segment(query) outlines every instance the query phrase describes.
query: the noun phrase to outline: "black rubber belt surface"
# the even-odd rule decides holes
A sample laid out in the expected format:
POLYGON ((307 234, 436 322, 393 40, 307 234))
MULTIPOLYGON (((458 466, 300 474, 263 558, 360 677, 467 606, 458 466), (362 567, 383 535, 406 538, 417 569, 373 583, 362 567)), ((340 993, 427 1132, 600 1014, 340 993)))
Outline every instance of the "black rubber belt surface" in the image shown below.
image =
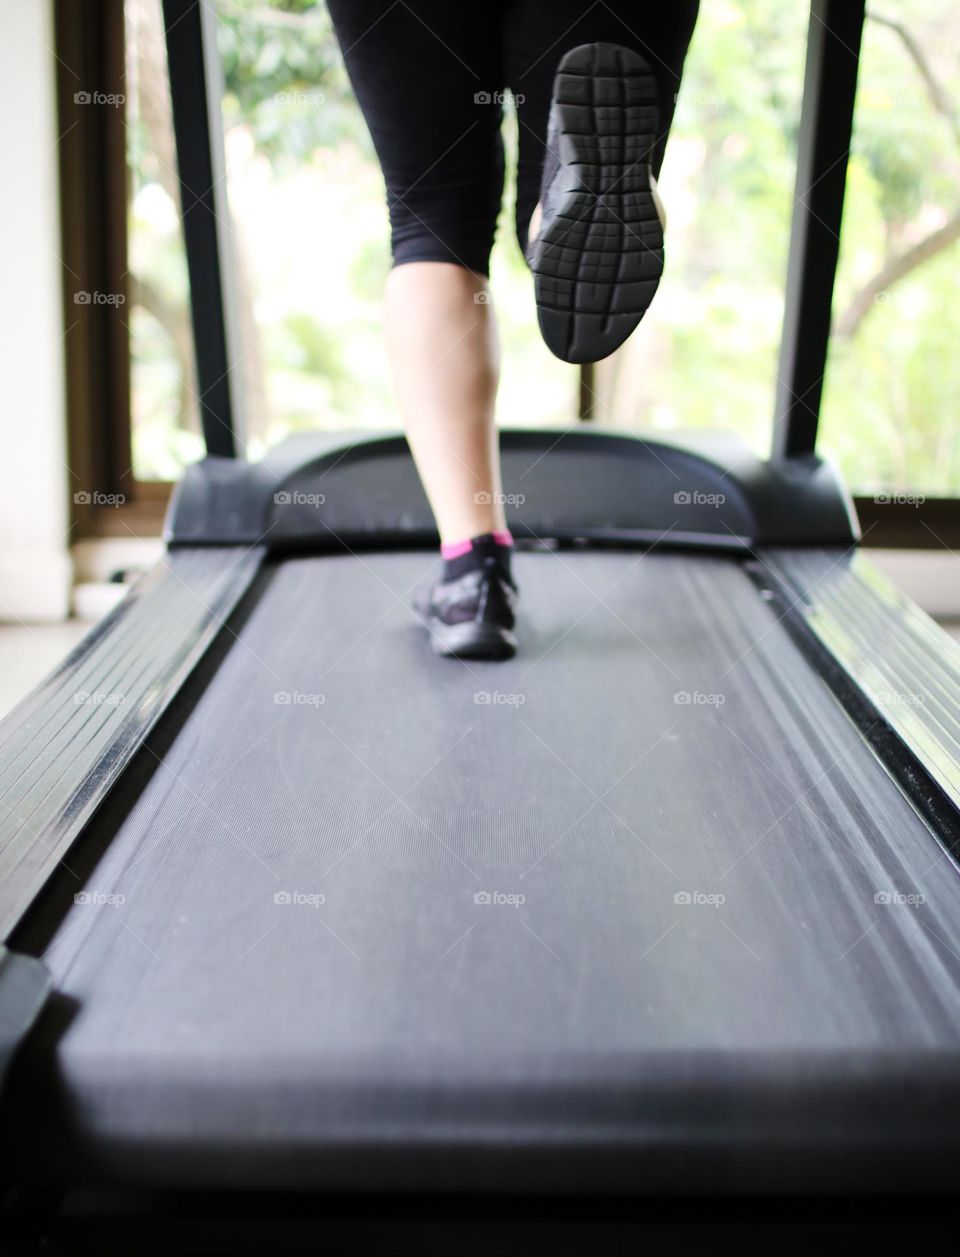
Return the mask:
POLYGON ((70 1015, 48 1062, 57 1086, 34 1086, 36 1159, 62 1154, 86 1172, 158 1182, 321 1186, 690 1187, 881 1184, 953 1165, 943 1151, 956 1143, 960 1020, 960 884, 950 863, 733 559, 569 552, 520 555, 522 653, 506 666, 437 660, 407 605, 433 560, 421 554, 289 560, 261 579, 260 593, 237 638, 139 796, 102 814, 118 833, 86 886, 91 902, 72 906, 46 959, 70 1015))

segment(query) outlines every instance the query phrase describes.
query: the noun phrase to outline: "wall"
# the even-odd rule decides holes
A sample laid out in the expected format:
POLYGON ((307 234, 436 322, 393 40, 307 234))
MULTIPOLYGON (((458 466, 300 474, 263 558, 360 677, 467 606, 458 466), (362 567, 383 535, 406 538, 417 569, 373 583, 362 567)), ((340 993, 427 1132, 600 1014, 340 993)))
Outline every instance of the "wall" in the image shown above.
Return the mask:
POLYGON ((6 0, 0 8, 0 159, 5 174, 0 202, 0 274, 3 278, 0 314, 0 619, 30 623, 62 619, 68 612, 72 568, 68 548, 68 475, 66 453, 57 159, 57 128, 51 0, 6 0))

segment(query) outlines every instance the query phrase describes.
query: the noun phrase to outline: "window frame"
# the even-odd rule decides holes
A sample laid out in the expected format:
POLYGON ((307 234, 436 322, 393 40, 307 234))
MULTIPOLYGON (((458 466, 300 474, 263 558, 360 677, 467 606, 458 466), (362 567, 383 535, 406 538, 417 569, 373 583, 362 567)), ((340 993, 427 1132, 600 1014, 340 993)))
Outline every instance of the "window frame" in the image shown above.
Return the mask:
MULTIPOLYGON (((131 369, 127 272, 129 174, 127 169, 125 107, 90 109, 73 101, 82 84, 122 95, 125 78, 124 0, 102 0, 96 23, 72 0, 55 0, 65 330, 64 339, 72 526, 80 538, 159 534, 174 482, 137 480, 132 469, 131 369), (73 297, 79 288, 122 295, 123 306, 77 306, 73 297), (120 496, 121 506, 97 506, 97 494, 120 496)), ((829 346, 832 297, 846 179, 846 157, 854 120, 859 48, 865 5, 863 0, 812 0, 785 306, 772 437, 774 456, 811 454, 815 450, 829 346)), ((219 64, 213 46, 213 12, 195 0, 163 0, 168 38, 178 40, 172 86, 180 160, 190 163, 189 185, 219 190, 197 200, 185 222, 190 269, 203 265, 205 282, 190 287, 202 295, 191 303, 204 431, 210 450, 226 456, 240 452, 241 440, 234 432, 241 403, 223 366, 235 337, 229 302, 220 298, 226 283, 216 216, 222 212, 222 146, 217 143, 219 64), (192 111, 189 132, 182 126, 186 110, 192 111)), ((933 549, 960 547, 960 498, 934 498, 910 505, 854 495, 866 547, 933 549)), ((577 421, 593 422, 593 365, 581 367, 577 421)))

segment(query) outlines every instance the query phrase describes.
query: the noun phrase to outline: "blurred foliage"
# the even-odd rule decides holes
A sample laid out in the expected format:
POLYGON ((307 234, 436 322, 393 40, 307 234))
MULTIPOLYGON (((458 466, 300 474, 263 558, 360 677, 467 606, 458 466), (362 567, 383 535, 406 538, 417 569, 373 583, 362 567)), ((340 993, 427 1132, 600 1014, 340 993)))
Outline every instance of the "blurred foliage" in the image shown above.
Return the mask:
POLYGON ((326 7, 309 0, 218 0, 218 44, 222 59, 225 88, 224 114, 225 126, 249 126, 259 151, 281 171, 309 159, 318 148, 362 140, 367 135, 351 92, 326 7))
MULTIPOLYGON (((851 339, 834 336, 825 383, 821 435, 822 445, 837 458, 849 481, 861 491, 899 490, 951 496, 960 494, 960 360, 955 347, 960 341, 960 317, 954 297, 960 245, 956 242, 879 294, 851 339)), ((868 20, 864 35, 853 150, 849 170, 834 311, 835 328, 859 289, 893 258, 920 241, 960 211, 960 150, 955 119, 960 99, 953 99, 954 122, 933 107, 923 78, 897 34, 887 26, 868 20)), ((960 52, 960 12, 952 0, 900 0, 895 4, 876 4, 876 12, 902 23, 920 46, 931 72, 949 95, 958 89, 956 69, 960 52)))
MULTIPOLYGON (((254 425, 254 449, 304 427, 397 425, 380 330, 380 295, 389 260, 380 171, 344 71, 326 8, 309 0, 217 0, 231 201, 252 295, 248 321, 258 332, 267 403, 254 425)), ((713 0, 701 8, 661 183, 668 209, 667 274, 651 312, 626 347, 598 370, 598 414, 603 423, 660 428, 724 427, 738 431, 760 452, 769 444, 793 190, 807 7, 768 0, 713 0)), ((955 243, 879 294, 850 337, 835 336, 825 383, 822 440, 855 489, 960 494, 960 312, 952 299, 960 247, 955 243)), ((931 234, 960 209, 960 143, 955 125, 933 106, 925 81, 895 30, 867 20, 835 304, 835 326, 890 260, 931 234)), ((537 334, 528 274, 513 236, 511 179, 492 270, 505 350, 502 423, 567 422, 575 415, 576 373, 549 357, 537 334)), ((163 361, 162 330, 145 315, 134 322, 137 468, 142 475, 169 475, 196 444, 177 405, 176 369, 163 361)), ((133 111, 129 156, 134 172, 133 252, 137 265, 161 293, 186 295, 174 216, 154 212, 164 177, 155 134, 148 137, 133 111)), ((904 23, 947 92, 955 87, 960 38, 960 12, 952 0, 890 0, 876 12, 904 23)), ((507 153, 515 153, 517 118, 507 116, 507 153)))

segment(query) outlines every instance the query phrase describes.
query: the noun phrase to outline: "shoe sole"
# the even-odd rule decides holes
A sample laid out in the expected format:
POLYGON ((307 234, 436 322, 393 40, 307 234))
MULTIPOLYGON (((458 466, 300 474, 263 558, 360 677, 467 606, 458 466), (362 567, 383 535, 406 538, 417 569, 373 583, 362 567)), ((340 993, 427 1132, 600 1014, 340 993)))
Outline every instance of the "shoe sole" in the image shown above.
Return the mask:
POLYGON ((652 192, 650 161, 658 136, 657 82, 643 58, 627 48, 599 42, 574 49, 562 59, 555 82, 551 120, 561 166, 556 178, 565 180, 558 207, 542 224, 531 250, 540 328, 545 342, 556 356, 571 363, 594 363, 610 355, 627 339, 648 309, 662 276, 664 263, 663 231, 652 192))
POLYGON ((447 624, 433 618, 429 624, 432 647, 441 656, 465 659, 501 660, 513 657, 517 649, 517 640, 513 632, 504 628, 470 621, 458 624, 447 624))

